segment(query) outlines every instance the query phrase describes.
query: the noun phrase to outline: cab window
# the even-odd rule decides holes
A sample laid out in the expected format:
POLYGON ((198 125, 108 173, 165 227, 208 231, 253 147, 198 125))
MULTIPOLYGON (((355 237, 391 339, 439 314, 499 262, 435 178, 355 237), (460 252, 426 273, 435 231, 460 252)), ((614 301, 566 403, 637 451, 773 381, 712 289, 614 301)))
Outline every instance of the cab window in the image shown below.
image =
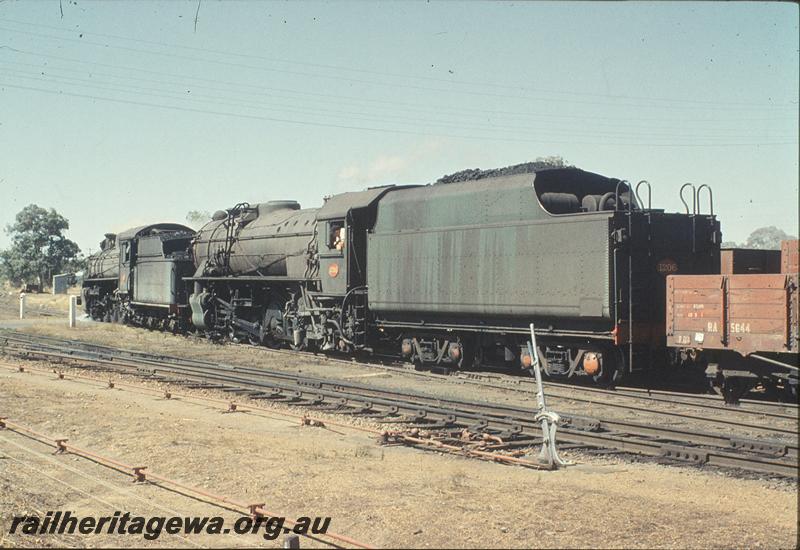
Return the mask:
POLYGON ((328 227, 328 236, 327 245, 330 250, 336 250, 340 251, 344 250, 346 243, 346 230, 343 222, 339 221, 340 222, 329 222, 328 227))

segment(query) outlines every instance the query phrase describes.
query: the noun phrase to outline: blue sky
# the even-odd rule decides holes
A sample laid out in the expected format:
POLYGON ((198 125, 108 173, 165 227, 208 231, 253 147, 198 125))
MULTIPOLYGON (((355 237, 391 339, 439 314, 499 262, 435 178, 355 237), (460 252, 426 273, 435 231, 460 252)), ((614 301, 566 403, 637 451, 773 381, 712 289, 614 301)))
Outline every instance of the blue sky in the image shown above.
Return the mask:
MULTIPOLYGON (((55 207, 71 221, 70 235, 84 250, 95 249, 104 232, 151 221, 183 221, 188 210, 216 210, 243 201, 297 199, 305 206, 319 206, 323 195, 388 183, 424 183, 465 167, 493 168, 555 154, 594 173, 653 183, 655 206, 679 210, 678 189, 686 181, 711 184, 725 239, 743 241, 754 228, 770 224, 798 234, 798 6, 790 3, 616 3, 478 2, 316 3, 240 2, 197 1, 131 2, 48 1, 6 2, 0 2, 0 225, 11 223, 16 212, 29 203, 55 207)), ((0 247, 9 243, 3 232, 0 247)))

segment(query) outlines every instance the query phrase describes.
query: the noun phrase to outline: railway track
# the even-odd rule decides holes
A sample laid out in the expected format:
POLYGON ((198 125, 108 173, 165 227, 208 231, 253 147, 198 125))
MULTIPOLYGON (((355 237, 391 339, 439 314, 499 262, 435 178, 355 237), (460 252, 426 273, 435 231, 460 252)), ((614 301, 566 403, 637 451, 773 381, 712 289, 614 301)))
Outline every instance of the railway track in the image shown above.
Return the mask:
MULTIPOLYGON (((601 395, 627 398, 649 403, 665 403, 698 407, 703 409, 761 414, 777 418, 796 419, 798 411, 798 404, 760 399, 741 399, 738 405, 728 405, 720 395, 661 390, 637 387, 618 386, 613 389, 559 382, 548 380, 543 383, 548 389, 548 396, 597 403, 597 396, 601 395), (580 392, 596 396, 591 400, 558 393, 560 389, 580 392)), ((371 355, 369 360, 351 357, 338 357, 334 354, 323 354, 312 352, 254 347, 267 354, 283 354, 290 357, 302 356, 334 363, 349 365, 357 364, 362 367, 390 371, 403 371, 406 375, 443 381, 474 385, 531 395, 535 390, 535 380, 531 377, 487 371, 457 371, 451 374, 441 374, 427 370, 420 371, 415 369, 413 365, 391 356, 379 356, 371 355)))
MULTIPOLYGON (((765 420, 774 419, 793 422, 797 417, 797 410, 789 405, 774 403, 755 402, 738 407, 730 407, 710 396, 688 395, 697 398, 690 401, 686 399, 687 394, 674 394, 670 392, 657 392, 650 394, 630 388, 619 391, 588 387, 580 387, 550 382, 547 386, 548 399, 555 404, 564 403, 606 407, 622 411, 633 411, 670 420, 693 420, 726 428, 731 427, 746 428, 760 437, 774 435, 784 439, 796 437, 795 431, 777 429, 763 424, 765 420), (687 412, 686 408, 675 410, 675 405, 692 407, 687 412), (667 406, 660 409, 654 405, 667 406), (784 410, 776 411, 780 407, 784 410)), ((461 373, 457 375, 444 375, 415 370, 407 365, 394 363, 382 364, 358 362, 359 367, 373 368, 451 383, 468 384, 518 393, 529 399, 534 395, 534 388, 529 380, 516 376, 481 373, 461 373), (487 382, 486 378, 500 380, 500 383, 487 382)), ((100 353, 122 354, 128 357, 151 360, 182 361, 214 368, 216 363, 122 349, 84 342, 75 342, 47 336, 37 336, 16 332, 5 332, 11 340, 32 343, 48 342, 56 347, 71 344, 100 353)), ((325 355, 316 355, 303 352, 317 360, 353 365, 353 361, 325 355)), ((297 357, 297 352, 259 348, 252 348, 270 354, 285 354, 290 357, 297 357)), ((315 383, 326 383, 325 378, 315 383)), ((614 423, 608 418, 606 424, 614 423)), ((581 420, 580 425, 588 424, 581 420)))
MULTIPOLYGON (((760 433, 792 437, 797 434, 794 430, 778 429, 742 419, 747 418, 763 421, 770 418, 795 421, 797 417, 796 410, 792 413, 791 406, 783 405, 789 412, 776 412, 763 408, 760 403, 739 407, 728 407, 710 396, 691 402, 678 399, 674 401, 670 392, 661 392, 655 397, 593 388, 569 386, 564 384, 549 383, 547 393, 550 402, 568 401, 644 413, 655 416, 700 421, 704 423, 745 428, 760 433), (653 408, 654 403, 691 406, 698 410, 692 414, 682 410, 653 408), (626 403, 630 399, 647 402, 648 407, 626 403), (725 413, 715 416, 702 415, 707 410, 725 413), (570 390, 571 393, 558 393, 559 389, 570 390)), ((446 382, 463 383, 474 383, 479 386, 517 392, 530 399, 534 394, 535 390, 531 383, 519 377, 507 376, 503 378, 508 386, 485 383, 479 377, 477 383, 471 374, 452 376, 422 372, 396 365, 365 364, 359 361, 358 365, 387 370, 446 382), (514 380, 525 381, 512 385, 514 380)), ((201 360, 180 358, 162 354, 154 354, 133 350, 126 350, 82 342, 72 342, 56 338, 36 336, 35 341, 46 340, 54 345, 77 344, 83 349, 141 359, 175 361, 214 368, 218 363, 201 360)), ((318 355, 314 358, 354 365, 353 361, 318 355)), ((324 385, 331 381, 325 378, 308 378, 316 384, 324 385)), ((284 353, 293 357, 295 352, 280 350, 265 350, 269 353, 284 353)), ((31 341, 25 333, 12 336, 25 341, 31 341)), ((284 372, 271 371, 272 375, 291 377, 284 372)), ((358 390, 367 392, 370 388, 363 386, 358 390)), ((767 403, 767 405, 782 405, 777 403, 767 403)), ((267 372, 262 369, 257 370, 261 373, 267 372)), ((342 382, 335 382, 338 387, 342 382)))
MULTIPOLYGON (((67 340, 16 333, 5 333, 0 341, 5 354, 22 358, 69 362, 82 366, 199 388, 218 390, 250 398, 281 402, 330 413, 364 416, 387 426, 426 432, 441 445, 456 445, 465 433, 492 438, 497 443, 490 449, 519 455, 522 450, 536 446, 541 439, 540 427, 533 419, 537 411, 529 407, 493 404, 459 399, 447 399, 418 392, 401 391, 289 372, 187 359, 67 340)), ((797 477, 798 455, 797 430, 750 424, 727 418, 718 420, 731 427, 743 425, 761 431, 759 439, 747 439, 719 433, 703 432, 691 427, 670 426, 667 422, 648 423, 618 419, 563 414, 558 439, 562 448, 580 448, 653 457, 665 462, 704 465, 789 477, 797 477)), ((688 416, 680 411, 673 411, 673 417, 688 416)))
MULTIPOLYGON (((701 394, 630 387, 618 387, 611 389, 550 381, 544 381, 549 399, 574 401, 628 409, 632 406, 619 404, 619 400, 638 401, 649 406, 660 404, 689 406, 699 411, 718 411, 735 416, 754 415, 779 419, 794 420, 798 417, 798 404, 754 399, 742 399, 737 406, 727 405, 719 395, 701 394)), ((250 348, 268 355, 282 355, 293 358, 306 357, 315 361, 320 361, 392 372, 401 372, 405 375, 447 383, 467 384, 530 396, 535 393, 535 381, 531 378, 516 375, 487 372, 459 371, 453 374, 440 374, 428 371, 418 371, 411 365, 387 356, 377 363, 372 355, 372 361, 351 357, 346 358, 328 354, 253 346, 250 348)), ((127 353, 134 357, 143 352, 84 342, 80 344, 99 351, 110 350, 127 353)), ((32 336, 26 333, 0 329, 0 333, 22 339, 32 336)), ((67 340, 36 334, 37 340, 63 343, 67 340)), ((168 359, 172 357, 164 354, 149 354, 168 359)))

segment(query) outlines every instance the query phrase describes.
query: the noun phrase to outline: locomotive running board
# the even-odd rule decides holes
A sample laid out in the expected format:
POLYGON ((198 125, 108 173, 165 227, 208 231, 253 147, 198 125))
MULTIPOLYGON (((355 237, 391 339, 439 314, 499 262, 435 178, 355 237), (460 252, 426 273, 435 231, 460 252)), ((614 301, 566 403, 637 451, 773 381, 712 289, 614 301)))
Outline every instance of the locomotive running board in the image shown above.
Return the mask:
MULTIPOLYGON (((440 330, 453 331, 453 330, 473 332, 489 332, 523 334, 530 335, 529 329, 524 327, 510 326, 464 325, 418 322, 388 321, 377 319, 374 324, 380 328, 398 328, 440 330)), ((544 330, 535 329, 535 335, 542 337, 560 337, 601 340, 614 340, 615 336, 611 331, 599 332, 544 330)))

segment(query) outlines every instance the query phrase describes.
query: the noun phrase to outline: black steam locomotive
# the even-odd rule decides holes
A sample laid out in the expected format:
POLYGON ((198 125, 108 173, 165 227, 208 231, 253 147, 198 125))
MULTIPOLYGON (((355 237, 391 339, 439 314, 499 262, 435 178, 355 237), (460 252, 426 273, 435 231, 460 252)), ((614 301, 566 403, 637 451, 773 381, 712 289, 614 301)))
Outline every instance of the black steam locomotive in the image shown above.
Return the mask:
POLYGON ((525 345, 529 323, 534 322, 546 373, 552 376, 588 375, 602 381, 665 361, 665 276, 674 273, 715 273, 719 271, 721 233, 714 214, 672 214, 646 206, 629 183, 573 168, 504 173, 473 172, 430 185, 379 187, 331 196, 319 208, 303 209, 294 201, 241 204, 219 212, 195 234, 180 224, 158 224, 107 237, 102 251, 94 257, 84 293, 87 312, 95 318, 120 320, 153 327, 200 330, 208 335, 276 347, 352 353, 393 352, 422 367, 448 369, 490 364, 526 369, 532 364, 525 345))

